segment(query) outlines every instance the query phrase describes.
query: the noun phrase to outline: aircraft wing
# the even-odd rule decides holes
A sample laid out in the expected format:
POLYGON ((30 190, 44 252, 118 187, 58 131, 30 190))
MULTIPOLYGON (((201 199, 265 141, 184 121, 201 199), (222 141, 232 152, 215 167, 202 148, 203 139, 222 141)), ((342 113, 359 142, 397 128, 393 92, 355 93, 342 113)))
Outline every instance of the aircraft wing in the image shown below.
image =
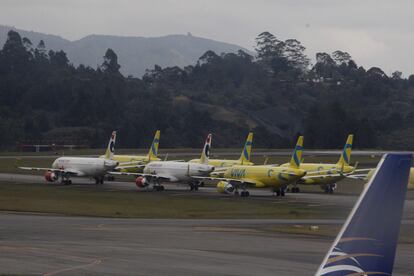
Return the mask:
POLYGON ((166 175, 154 174, 139 173, 127 172, 119 172, 111 171, 113 172, 108 172, 109 174, 116 175, 120 175, 137 176, 135 177, 141 176, 143 177, 156 179, 168 181, 173 182, 177 181, 178 179, 174 177, 166 175))
POLYGON ((229 183, 234 186, 242 184, 246 184, 252 186, 263 186, 263 182, 262 184, 260 181, 252 179, 234 179, 230 178, 212 177, 204 177, 194 176, 191 178, 202 180, 222 181, 225 181, 229 183))
POLYGON ((41 171, 51 171, 61 173, 70 174, 78 176, 83 175, 83 173, 79 171, 71 169, 64 169, 48 168, 30 167, 17 167, 20 169, 24 170, 41 171))
POLYGON ((136 165, 125 165, 117 166, 114 170, 116 171, 124 169, 137 169, 144 168, 145 166, 144 164, 140 165, 138 164, 136 165))

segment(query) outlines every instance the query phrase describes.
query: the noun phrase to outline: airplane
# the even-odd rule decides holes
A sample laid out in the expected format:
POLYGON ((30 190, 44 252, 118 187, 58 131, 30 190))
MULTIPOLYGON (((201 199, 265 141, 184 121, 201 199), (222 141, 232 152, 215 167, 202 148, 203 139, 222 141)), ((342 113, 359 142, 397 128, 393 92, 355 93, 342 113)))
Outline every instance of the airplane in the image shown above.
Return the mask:
MULTIPOLYGON (((372 177, 374 175, 375 169, 365 169, 364 170, 369 172, 366 174, 357 174, 349 176, 351 178, 357 179, 360 180, 369 181, 372 177)), ((414 190, 414 168, 410 168, 410 170, 407 188, 409 190, 414 190)))
POLYGON ((321 264, 315 275, 320 276, 355 275, 392 275, 405 197, 409 172, 412 162, 412 154, 386 154, 379 163, 372 178, 365 188, 321 264))
MULTIPOLYGON (((113 156, 113 160, 117 161, 123 164, 125 164, 121 170, 127 172, 136 172, 139 167, 138 165, 146 164, 152 161, 158 161, 162 160, 157 157, 159 144, 160 134, 160 130, 157 130, 148 153, 147 155, 120 155, 114 154, 113 156), (126 164, 131 164, 131 166, 126 166, 126 164)), ((99 158, 105 158, 104 154, 99 158)))
POLYGON ((272 188, 277 196, 284 196, 287 185, 297 181, 306 174, 306 170, 300 169, 300 162, 302 157, 303 145, 303 136, 300 136, 293 152, 289 166, 283 167, 272 165, 235 165, 226 169, 227 170, 212 173, 210 177, 194 177, 198 179, 218 181, 217 186, 217 191, 220 193, 239 195, 242 197, 248 197, 250 193, 247 189, 248 186, 258 188, 272 188), (243 190, 239 193, 239 189, 243 190))
MULTIPOLYGON (((336 183, 341 180, 345 178, 355 172, 356 166, 350 166, 350 160, 353 142, 353 136, 351 133, 347 138, 345 145, 341 154, 339 160, 336 164, 322 163, 306 163, 302 162, 300 165, 300 168, 307 171, 307 174, 295 183, 291 184, 294 186, 291 189, 292 193, 299 193, 300 189, 297 185, 319 185, 327 193, 333 193, 336 188, 336 183)), ((280 166, 284 167, 291 165, 287 163, 280 166)))
POLYGON ((191 190, 197 190, 202 182, 193 176, 207 176, 214 170, 214 166, 208 165, 211 143, 211 134, 209 134, 206 139, 201 158, 201 163, 178 161, 152 161, 144 166, 143 173, 117 172, 110 172, 110 174, 117 175, 129 175, 136 176, 135 184, 139 188, 143 188, 151 186, 157 191, 162 191, 166 188, 160 183, 167 182, 185 182, 189 184, 191 190))
MULTIPOLYGON (((214 166, 216 170, 219 168, 230 167, 234 165, 254 165, 254 163, 250 162, 252 145, 253 137, 253 132, 249 132, 242 152, 240 158, 236 160, 216 159, 209 159, 208 164, 214 166)), ((202 155, 200 159, 193 159, 188 162, 194 162, 198 163, 202 162, 202 155)))
POLYGON ((53 162, 51 168, 25 167, 19 167, 19 169, 37 171, 45 171, 45 180, 49 182, 54 182, 60 179, 62 184, 68 185, 73 184, 69 177, 83 177, 88 176, 95 179, 96 184, 103 184, 105 174, 114 169, 119 165, 119 161, 113 160, 114 149, 116 138, 116 131, 113 131, 110 139, 107 148, 104 158, 86 157, 59 157, 53 162))

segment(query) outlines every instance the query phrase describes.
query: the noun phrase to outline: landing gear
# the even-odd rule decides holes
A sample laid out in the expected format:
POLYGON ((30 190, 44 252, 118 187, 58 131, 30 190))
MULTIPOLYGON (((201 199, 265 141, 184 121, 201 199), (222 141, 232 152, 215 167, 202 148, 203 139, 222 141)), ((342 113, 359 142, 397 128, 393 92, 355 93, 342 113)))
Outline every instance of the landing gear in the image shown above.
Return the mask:
POLYGON ((100 185, 104 184, 104 177, 97 177, 93 178, 95 179, 95 184, 97 185, 102 184, 100 185))
POLYGON ((240 196, 243 197, 248 197, 250 195, 249 192, 250 191, 244 190, 242 192, 241 190, 240 196))
POLYGON ((279 196, 284 197, 285 195, 285 189, 283 188, 278 188, 280 189, 275 189, 273 190, 273 194, 277 196, 278 198, 279 196))
POLYGON ((298 187, 292 187, 291 190, 292 193, 299 193, 300 192, 300 188, 298 187))
POLYGON ((164 191, 165 189, 166 188, 162 185, 156 185, 152 187, 154 188, 153 189, 156 191, 164 191))
POLYGON ((115 177, 112 175, 108 175, 106 178, 107 181, 115 181, 115 177))
POLYGON ((62 174, 61 179, 61 183, 64 185, 71 185, 72 183, 73 182, 69 179, 68 175, 64 174, 62 174))
POLYGON ((332 194, 333 194, 333 193, 336 188, 336 184, 334 183, 335 184, 331 184, 327 185, 324 187, 325 193, 332 194))
POLYGON ((192 181, 189 183, 190 189, 190 191, 198 191, 200 184, 200 182, 196 181, 192 181))

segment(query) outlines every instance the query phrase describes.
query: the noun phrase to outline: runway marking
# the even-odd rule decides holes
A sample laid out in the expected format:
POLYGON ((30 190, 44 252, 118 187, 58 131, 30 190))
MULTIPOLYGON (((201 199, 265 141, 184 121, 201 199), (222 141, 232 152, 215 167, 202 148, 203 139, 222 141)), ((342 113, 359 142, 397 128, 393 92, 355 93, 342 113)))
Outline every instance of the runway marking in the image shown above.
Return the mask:
POLYGON ((54 271, 43 274, 43 276, 49 276, 58 274, 64 272, 80 269, 96 265, 100 264, 103 261, 99 259, 96 259, 92 262, 87 264, 70 267, 54 271))
POLYGON ((192 229, 196 231, 221 232, 230 232, 249 233, 256 233, 260 232, 254 229, 243 228, 225 227, 203 226, 197 226, 192 229))
POLYGON ((73 266, 45 273, 41 273, 41 275, 46 276, 56 275, 56 274, 60 273, 88 267, 100 264, 102 261, 101 259, 91 258, 76 256, 65 254, 60 253, 60 252, 55 250, 51 250, 21 245, 21 246, 4 245, 0 245, 0 249, 12 251, 33 253, 39 256, 51 256, 65 260, 68 260, 76 262, 90 262, 85 264, 73 266))

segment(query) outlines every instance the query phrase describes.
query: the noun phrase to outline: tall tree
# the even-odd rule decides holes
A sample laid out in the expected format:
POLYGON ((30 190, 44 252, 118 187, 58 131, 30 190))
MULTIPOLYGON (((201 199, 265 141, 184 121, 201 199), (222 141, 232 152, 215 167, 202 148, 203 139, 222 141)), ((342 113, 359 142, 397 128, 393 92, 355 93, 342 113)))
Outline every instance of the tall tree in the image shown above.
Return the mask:
POLYGON ((348 65, 349 63, 352 59, 350 54, 349 53, 338 50, 332 53, 332 57, 335 62, 338 66, 344 64, 348 65))
POLYGON ((304 52, 306 48, 301 44, 301 42, 295 39, 289 39, 285 41, 284 54, 284 55, 292 66, 303 71, 305 71, 308 67, 310 63, 309 59, 304 52))
POLYGON ((118 58, 116 54, 112 49, 108 48, 106 52, 104 57, 104 61, 101 67, 104 72, 114 74, 120 74, 119 70, 121 66, 118 63, 118 58))

